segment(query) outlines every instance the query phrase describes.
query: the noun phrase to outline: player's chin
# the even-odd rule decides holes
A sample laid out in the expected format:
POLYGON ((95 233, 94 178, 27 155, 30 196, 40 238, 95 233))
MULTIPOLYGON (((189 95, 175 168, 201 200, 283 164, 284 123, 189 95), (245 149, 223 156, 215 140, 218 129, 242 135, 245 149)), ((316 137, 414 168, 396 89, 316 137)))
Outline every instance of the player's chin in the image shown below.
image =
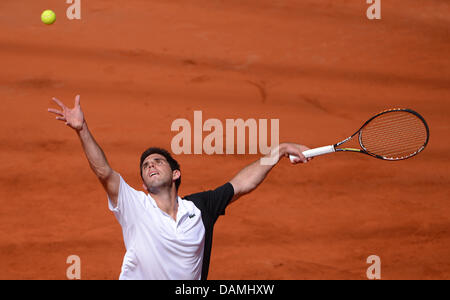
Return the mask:
POLYGON ((168 181, 161 178, 152 178, 146 182, 146 185, 150 188, 160 188, 164 186, 168 185, 168 181))
POLYGON ((148 178, 145 180, 145 184, 150 190, 150 188, 158 186, 157 185, 157 183, 155 179, 153 178, 148 178))
POLYGON ((149 178, 147 181, 147 185, 151 187, 156 187, 160 184, 158 184, 158 180, 155 178, 149 178))

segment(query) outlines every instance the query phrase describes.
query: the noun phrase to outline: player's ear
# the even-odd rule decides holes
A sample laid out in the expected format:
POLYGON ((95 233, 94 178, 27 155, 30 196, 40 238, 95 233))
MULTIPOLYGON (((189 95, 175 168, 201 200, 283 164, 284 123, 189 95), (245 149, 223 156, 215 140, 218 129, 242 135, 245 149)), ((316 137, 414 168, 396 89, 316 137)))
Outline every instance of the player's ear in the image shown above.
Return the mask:
POLYGON ((144 191, 148 193, 148 190, 145 184, 143 183, 142 185, 144 190, 146 190, 144 191))
POLYGON ((179 170, 173 170, 173 179, 174 181, 180 178, 181 174, 181 171, 179 170))

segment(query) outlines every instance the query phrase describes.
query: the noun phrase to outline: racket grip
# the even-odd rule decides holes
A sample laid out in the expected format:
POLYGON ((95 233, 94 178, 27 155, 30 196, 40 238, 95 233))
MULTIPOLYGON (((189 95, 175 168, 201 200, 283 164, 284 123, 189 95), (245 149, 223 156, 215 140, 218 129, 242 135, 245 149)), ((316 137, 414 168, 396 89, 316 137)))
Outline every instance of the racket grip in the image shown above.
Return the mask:
MULTIPOLYGON (((333 145, 328 145, 330 146, 326 146, 312 149, 302 152, 303 155, 307 158, 309 158, 321 155, 330 153, 335 152, 335 149, 333 145)), ((289 155, 289 158, 291 162, 294 162, 295 159, 299 157, 293 155, 289 155)))

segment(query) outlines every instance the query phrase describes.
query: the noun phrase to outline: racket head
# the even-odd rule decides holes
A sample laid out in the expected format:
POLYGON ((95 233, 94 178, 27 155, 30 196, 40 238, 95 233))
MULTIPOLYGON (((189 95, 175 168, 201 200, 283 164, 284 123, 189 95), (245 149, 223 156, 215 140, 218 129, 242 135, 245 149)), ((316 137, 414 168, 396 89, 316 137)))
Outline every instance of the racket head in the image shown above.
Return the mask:
POLYGON ((396 108, 383 111, 372 117, 362 126, 358 132, 359 143, 363 153, 367 154, 380 159, 391 161, 403 160, 414 156, 424 150, 429 140, 429 128, 424 118, 418 113, 410 109, 400 108, 396 108))

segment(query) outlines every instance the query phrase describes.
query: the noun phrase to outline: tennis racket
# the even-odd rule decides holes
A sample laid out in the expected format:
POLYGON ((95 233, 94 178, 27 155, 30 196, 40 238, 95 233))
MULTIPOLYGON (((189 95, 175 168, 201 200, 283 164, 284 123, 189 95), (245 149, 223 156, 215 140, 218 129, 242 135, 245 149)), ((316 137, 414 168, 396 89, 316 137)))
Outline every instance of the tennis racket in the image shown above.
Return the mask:
MULTIPOLYGON (((424 150, 429 140, 429 128, 424 118, 418 113, 410 109, 404 109, 396 108, 383 111, 377 114, 364 123, 359 130, 349 137, 336 144, 307 150, 301 153, 307 158, 335 152, 355 152, 369 155, 376 158, 392 161, 403 160, 416 155, 424 150), (360 149, 356 148, 343 148, 339 146, 356 139, 358 140, 360 149)), ((290 155, 289 157, 292 163, 297 156, 290 155)))

